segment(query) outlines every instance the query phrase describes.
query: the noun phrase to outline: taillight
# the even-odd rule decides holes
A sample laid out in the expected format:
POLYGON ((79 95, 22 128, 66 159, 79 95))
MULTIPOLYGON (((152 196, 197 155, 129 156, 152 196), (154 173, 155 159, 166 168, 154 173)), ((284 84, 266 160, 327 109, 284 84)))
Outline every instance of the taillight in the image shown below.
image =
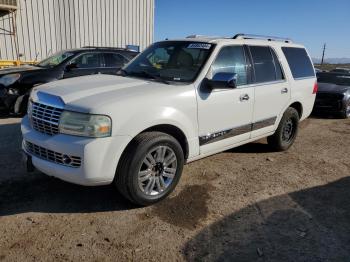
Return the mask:
POLYGON ((318 84, 316 81, 313 88, 313 93, 311 94, 316 94, 318 90, 318 84))

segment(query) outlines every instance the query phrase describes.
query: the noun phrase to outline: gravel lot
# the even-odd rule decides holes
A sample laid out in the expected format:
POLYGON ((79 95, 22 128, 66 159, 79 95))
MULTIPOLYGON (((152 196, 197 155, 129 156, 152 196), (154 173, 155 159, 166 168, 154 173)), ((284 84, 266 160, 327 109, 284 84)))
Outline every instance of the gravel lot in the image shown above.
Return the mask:
POLYGON ((139 261, 143 260, 158 261, 213 261, 350 261, 350 120, 312 118, 303 122, 296 143, 289 151, 281 153, 271 152, 264 139, 190 164, 185 167, 183 176, 176 190, 167 200, 148 208, 138 208, 123 200, 112 186, 89 188, 69 184, 36 172, 27 174, 21 164, 19 119, 0 119, 0 261, 80 261, 139 261))

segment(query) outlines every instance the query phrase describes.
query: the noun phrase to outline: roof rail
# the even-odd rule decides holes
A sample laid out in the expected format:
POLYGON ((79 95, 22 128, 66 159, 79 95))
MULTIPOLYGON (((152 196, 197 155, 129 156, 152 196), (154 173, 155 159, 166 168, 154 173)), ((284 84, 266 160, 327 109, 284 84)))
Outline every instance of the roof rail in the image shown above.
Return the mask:
POLYGON ((185 38, 203 38, 212 39, 219 38, 223 38, 225 37, 215 36, 200 35, 190 35, 185 38))
POLYGON ((287 43, 291 43, 293 41, 289 38, 287 38, 272 36, 259 35, 249 34, 245 34, 239 33, 241 34, 237 34, 232 38, 235 39, 257 39, 271 41, 278 41, 287 43))
POLYGON ((81 48, 87 48, 102 49, 109 49, 120 50, 131 51, 135 51, 127 48, 115 47, 111 47, 95 46, 84 46, 81 48))

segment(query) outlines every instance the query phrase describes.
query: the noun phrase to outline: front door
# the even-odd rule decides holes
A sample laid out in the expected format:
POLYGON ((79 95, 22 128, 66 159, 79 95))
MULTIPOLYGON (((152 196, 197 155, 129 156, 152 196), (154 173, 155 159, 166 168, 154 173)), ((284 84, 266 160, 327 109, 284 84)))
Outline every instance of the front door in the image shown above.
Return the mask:
POLYGON ((199 136, 200 150, 201 154, 209 153, 221 150, 229 147, 235 144, 249 139, 251 131, 251 124, 253 112, 254 98, 254 88, 249 86, 248 70, 245 52, 243 46, 223 46, 211 67, 209 78, 220 72, 237 73, 237 88, 233 89, 215 89, 209 90, 206 88, 200 87, 198 91, 198 108, 199 136))

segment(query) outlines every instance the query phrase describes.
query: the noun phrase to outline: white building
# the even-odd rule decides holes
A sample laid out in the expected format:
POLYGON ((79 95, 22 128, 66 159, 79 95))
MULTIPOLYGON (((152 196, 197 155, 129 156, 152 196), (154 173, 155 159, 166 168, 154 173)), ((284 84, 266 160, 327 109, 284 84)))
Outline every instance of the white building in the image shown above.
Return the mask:
POLYGON ((154 22, 154 0, 0 0, 0 60, 16 60, 21 53, 21 60, 40 60, 60 50, 86 46, 97 46, 124 47, 128 45, 136 45, 142 50, 153 42, 154 22))

